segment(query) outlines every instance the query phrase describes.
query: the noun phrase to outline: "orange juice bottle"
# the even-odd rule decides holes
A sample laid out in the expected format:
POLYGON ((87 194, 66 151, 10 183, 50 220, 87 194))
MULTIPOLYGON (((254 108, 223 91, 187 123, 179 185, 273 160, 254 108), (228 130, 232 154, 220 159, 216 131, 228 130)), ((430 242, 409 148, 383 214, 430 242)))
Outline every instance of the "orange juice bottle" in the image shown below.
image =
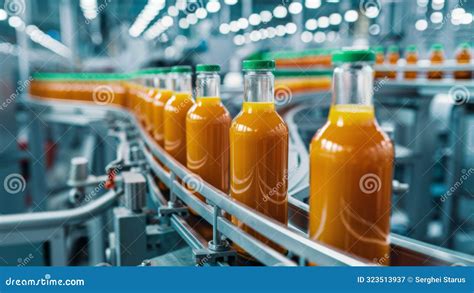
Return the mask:
POLYGON ((153 77, 155 73, 156 68, 148 68, 143 70, 139 71, 140 83, 141 87, 140 88, 140 96, 142 100, 141 110, 142 114, 142 118, 144 126, 147 131, 152 132, 153 130, 152 126, 153 112, 154 96, 156 95, 156 91, 153 86, 153 77))
MULTIPOLYGON (((471 51, 469 43, 464 43, 462 44, 461 44, 456 55, 456 58, 457 64, 469 64, 471 61, 471 51)), ((472 71, 455 71, 454 74, 454 78, 457 79, 471 79, 472 77, 472 71)))
MULTIPOLYGON (((244 78, 244 100, 241 112, 233 120, 230 131, 230 195, 235 199, 285 225, 287 224, 288 216, 287 191, 288 185, 288 128, 284 121, 275 110, 274 97, 274 75, 272 74, 275 64, 273 60, 247 60, 243 62, 244 78)), ((242 223, 239 219, 233 216, 232 222, 261 241, 282 252, 285 250, 242 223)))
MULTIPOLYGON (((384 48, 381 46, 376 46, 375 49, 376 56, 375 63, 377 65, 383 65, 385 60, 384 52, 384 48)), ((375 78, 383 78, 386 76, 386 72, 380 71, 376 71, 375 74, 375 78)))
MULTIPOLYGON (((231 116, 221 101, 220 96, 220 77, 218 73, 220 70, 220 65, 206 65, 202 64, 196 66, 196 102, 190 109, 187 114, 186 122, 187 164, 188 169, 198 175, 205 181, 227 194, 229 187, 229 132, 231 121, 231 116)), ((199 195, 200 199, 205 199, 199 195)))
MULTIPOLYGON (((407 47, 405 57, 407 65, 416 65, 418 61, 418 55, 417 48, 415 45, 411 45, 407 47)), ((405 79, 416 79, 417 77, 417 72, 415 71, 405 71, 404 76, 405 79)))
POLYGON ((152 116, 151 120, 153 127, 153 136, 155 140, 160 146, 164 147, 164 106, 171 97, 173 93, 172 88, 170 74, 170 68, 166 67, 162 67, 157 69, 155 75, 153 79, 153 86, 156 91, 153 97, 152 116))
MULTIPOLYGON (((387 59, 389 64, 392 65, 397 65, 397 63, 400 57, 398 47, 394 45, 393 45, 388 48, 388 50, 387 59)), ((397 72, 395 71, 390 71, 387 73, 387 77, 390 79, 396 79, 397 72)))
MULTIPOLYGON (((443 63, 445 59, 443 47, 441 44, 436 44, 432 45, 430 57, 431 64, 435 65, 439 65, 443 63)), ((428 71, 427 75, 428 79, 442 79, 443 77, 443 72, 438 70, 433 70, 435 71, 428 71)))
POLYGON ((333 76, 333 99, 327 123, 315 134, 310 146, 310 203, 309 234, 310 238, 317 241, 380 264, 388 265, 390 248, 389 243, 392 177, 394 153, 393 145, 386 134, 381 129, 376 121, 372 102, 373 86, 373 71, 370 65, 375 59, 373 52, 366 50, 344 50, 333 54, 333 61, 336 65, 333 76))
POLYGON ((171 68, 172 77, 174 84, 174 92, 171 98, 166 103, 164 107, 164 146, 166 151, 179 162, 186 167, 186 116, 189 109, 193 106, 194 102, 192 98, 192 83, 191 76, 192 70, 190 66, 175 66, 171 68))

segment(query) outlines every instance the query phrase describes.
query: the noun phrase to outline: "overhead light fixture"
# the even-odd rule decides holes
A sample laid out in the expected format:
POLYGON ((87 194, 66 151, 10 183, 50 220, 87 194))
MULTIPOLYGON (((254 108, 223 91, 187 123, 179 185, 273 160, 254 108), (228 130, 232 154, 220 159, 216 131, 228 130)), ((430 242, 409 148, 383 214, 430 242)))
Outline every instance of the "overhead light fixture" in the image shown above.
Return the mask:
POLYGON ((298 14, 302 12, 303 8, 302 4, 299 2, 293 2, 289 5, 288 9, 291 14, 298 14))
POLYGON ((28 25, 25 29, 26 34, 29 36, 32 41, 46 48, 63 57, 67 58, 71 58, 72 54, 69 48, 49 35, 45 33, 36 26, 34 25, 28 25))
POLYGON ((295 23, 291 22, 290 22, 285 25, 286 31, 286 33, 291 35, 297 32, 297 25, 295 23))
POLYGON ((224 0, 224 3, 228 5, 234 5, 239 1, 237 0, 224 0))
POLYGON ((304 31, 301 35, 301 41, 305 43, 307 43, 311 42, 313 38, 313 34, 312 33, 308 31, 304 31))
POLYGON ((329 17, 329 23, 332 25, 339 25, 342 21, 342 16, 338 13, 332 13, 329 17))
POLYGON ((98 11, 97 0, 80 0, 80 6, 83 12, 84 17, 88 20, 92 20, 96 18, 98 14, 97 11, 98 11))
POLYGON ((267 10, 262 10, 264 11, 261 11, 259 15, 261 19, 262 22, 265 23, 266 23, 272 20, 273 16, 271 12, 267 10))
POLYGON ((0 9, 0 21, 3 21, 7 19, 8 18, 8 14, 4 9, 0 9))
POLYGON ((419 19, 417 22, 416 20, 415 27, 418 31, 422 31, 426 30, 428 26, 428 22, 424 19, 419 19))
POLYGON ((345 12, 344 16, 344 20, 347 22, 353 22, 357 21, 358 17, 358 12, 355 10, 349 10, 345 12))
POLYGON ((221 34, 225 34, 224 35, 229 33, 230 32, 230 28, 229 24, 225 23, 223 23, 219 26, 219 30, 221 34))
POLYGON ((249 23, 253 26, 256 26, 260 24, 261 22, 261 18, 259 14, 254 13, 250 15, 248 21, 249 19, 249 23))
POLYGON ((316 19, 308 19, 305 24, 305 28, 308 30, 312 31, 316 29, 317 29, 317 23, 316 19))
POLYGON ((443 19, 443 15, 442 13, 437 11, 438 12, 433 12, 430 17, 431 22, 435 24, 439 24, 441 23, 443 19))
POLYGON ((18 28, 25 25, 23 21, 20 17, 16 16, 11 16, 8 20, 8 24, 13 28, 18 28))
POLYGON ((206 18, 208 14, 206 9, 204 8, 198 8, 195 13, 197 18, 200 19, 204 19, 206 18))
POLYGON ((246 29, 249 25, 249 21, 245 18, 241 18, 237 21, 240 29, 246 29))
POLYGON ((321 0, 305 0, 305 7, 309 9, 316 9, 320 7, 321 5, 321 0))
POLYGON ((323 43, 326 39, 326 34, 324 32, 320 31, 319 31, 314 34, 314 41, 317 43, 323 43))
POLYGON ((278 5, 278 6, 274 8, 273 12, 273 16, 277 18, 284 18, 286 17, 288 13, 287 8, 282 5, 278 5))
POLYGON ((329 25, 329 18, 326 16, 321 16, 320 18, 319 16, 317 23, 318 21, 318 26, 321 28, 327 28, 329 25))
MULTIPOLYGON (((140 12, 135 21, 130 28, 129 31, 130 36, 135 37, 139 37, 160 12, 164 8, 166 3, 165 0, 149 0, 145 6, 141 12, 140 12)), ((177 7, 171 5, 168 9, 171 13, 171 17, 173 14, 178 15, 177 7)))
POLYGON ((207 11, 210 13, 215 13, 219 11, 221 7, 221 6, 220 2, 216 1, 209 1, 206 6, 207 11))

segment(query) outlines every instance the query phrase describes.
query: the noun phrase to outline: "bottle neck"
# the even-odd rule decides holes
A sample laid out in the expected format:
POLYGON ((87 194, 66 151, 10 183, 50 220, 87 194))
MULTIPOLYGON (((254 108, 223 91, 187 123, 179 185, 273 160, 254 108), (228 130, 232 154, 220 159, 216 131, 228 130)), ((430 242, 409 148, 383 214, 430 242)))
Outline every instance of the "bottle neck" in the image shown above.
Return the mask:
POLYGON ((191 73, 177 73, 173 75, 172 80, 172 90, 176 92, 192 93, 192 78, 191 73))
POLYGON ((332 102, 333 105, 358 105, 373 106, 373 85, 374 73, 372 67, 367 62, 356 62, 354 63, 343 63, 337 66, 334 70, 333 79, 332 102))
POLYGON ((196 80, 196 97, 201 98, 215 98, 220 97, 220 77, 217 73, 213 72, 202 72, 197 75, 196 80))
POLYGON ((375 118, 373 103, 373 83, 374 73, 372 68, 369 63, 363 62, 356 62, 354 63, 343 63, 339 65, 334 69, 333 86, 333 95, 332 106, 329 115, 329 121, 339 126, 358 125, 373 125, 375 118))
POLYGON ((244 78, 244 102, 274 103, 274 76, 271 72, 266 70, 265 71, 246 71, 244 78))
POLYGON ((157 74, 153 76, 152 80, 152 84, 154 88, 165 89, 167 88, 167 75, 165 74, 157 74))

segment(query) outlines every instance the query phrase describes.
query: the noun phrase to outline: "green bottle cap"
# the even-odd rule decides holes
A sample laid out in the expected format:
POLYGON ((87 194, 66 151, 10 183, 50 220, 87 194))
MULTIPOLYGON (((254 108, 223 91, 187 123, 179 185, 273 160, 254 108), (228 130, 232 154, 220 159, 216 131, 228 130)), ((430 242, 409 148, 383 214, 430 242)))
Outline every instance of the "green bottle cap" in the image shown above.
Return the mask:
POLYGON ((399 51, 399 50, 398 46, 394 45, 391 45, 390 47, 389 45, 388 52, 393 53, 398 53, 399 51))
POLYGON ((179 66, 174 66, 171 68, 171 72, 176 73, 191 73, 192 71, 192 70, 191 66, 186 65, 183 65, 179 66))
POLYGON ((432 50, 437 51, 442 51, 443 49, 443 45, 438 43, 434 44, 431 46, 431 48, 432 50))
POLYGON ((332 58, 332 63, 349 62, 373 62, 375 59, 375 55, 374 51, 370 50, 350 49, 344 49, 333 53, 332 58))
POLYGON ((274 60, 244 60, 243 63, 243 70, 274 70, 275 66, 275 64, 274 60))
POLYGON ((463 42, 465 43, 461 43, 460 46, 461 49, 470 49, 470 44, 467 42, 463 42))
POLYGON ((146 75, 163 74, 168 73, 172 70, 168 67, 156 67, 152 68, 146 68, 138 71, 137 73, 140 75, 146 75))
POLYGON ((198 64, 196 67, 196 72, 219 72, 221 68, 220 67, 219 65, 213 64, 198 64))
POLYGON ((408 47, 407 45, 406 51, 409 52, 416 52, 417 50, 417 49, 416 45, 409 45, 408 47))
POLYGON ((382 53, 383 55, 384 51, 384 47, 382 46, 375 46, 373 50, 377 53, 382 53))

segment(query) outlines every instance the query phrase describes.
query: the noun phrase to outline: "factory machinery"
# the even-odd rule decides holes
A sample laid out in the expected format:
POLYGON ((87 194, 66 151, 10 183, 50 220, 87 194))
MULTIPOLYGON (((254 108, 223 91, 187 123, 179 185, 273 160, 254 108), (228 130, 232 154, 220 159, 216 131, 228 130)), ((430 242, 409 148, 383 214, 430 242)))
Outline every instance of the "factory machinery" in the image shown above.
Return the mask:
MULTIPOLYGON (((121 107, 83 102, 44 99, 26 96, 21 99, 20 106, 31 117, 41 118, 29 120, 29 150, 34 154, 41 154, 47 134, 47 127, 55 126, 67 133, 71 128, 79 132, 84 146, 82 155, 71 158, 68 185, 67 209, 0 216, 1 247, 21 245, 27 242, 47 243, 45 264, 56 265, 80 264, 91 265, 136 266, 190 265, 205 266, 249 265, 292 266, 312 264, 327 266, 369 266, 378 264, 357 258, 311 240, 307 236, 308 204, 308 139, 321 124, 329 105, 328 92, 295 94, 289 103, 280 107, 279 111, 287 122, 290 132, 289 185, 289 225, 285 226, 245 206, 204 182, 171 157, 157 144, 131 113, 121 107), (248 226, 286 249, 284 254, 266 245, 230 222, 228 214, 235 216, 248 226), (233 248, 235 244, 247 251, 251 258, 241 258, 233 248), (74 245, 81 237, 87 239, 86 252, 74 245), (206 204, 196 196, 197 192, 206 198, 206 204)), ((407 84, 397 81, 385 81, 384 86, 374 90, 381 124, 396 142, 396 166, 412 170, 393 182, 393 195, 410 193, 405 202, 396 200, 394 206, 404 206, 407 215, 416 226, 399 229, 405 236, 391 233, 391 265, 444 266, 474 266, 474 256, 418 240, 426 238, 430 210, 427 197, 418 196, 423 193, 428 194, 430 174, 412 176, 428 169, 434 152, 434 136, 428 131, 423 131, 431 123, 429 108, 435 96, 452 88, 452 84, 421 81, 407 84), (401 107, 414 113, 413 126, 418 137, 415 143, 409 132, 398 138, 400 126, 386 122, 396 115, 389 111, 390 107, 401 107)), ((31 169, 32 198, 38 204, 48 200, 43 170, 37 166, 31 169)), ((464 127, 473 110, 472 98, 452 107, 451 129, 464 127)), ((457 151, 451 163, 450 181, 455 181, 466 160, 458 139, 451 139, 450 146, 457 151)), ((451 229, 452 219, 461 220, 455 213, 461 196, 446 197, 445 214, 450 220, 442 222, 451 229)), ((223 98, 231 112, 239 108, 239 89, 223 88, 223 98)), ((473 94, 474 87, 467 82, 463 87, 473 94)))

